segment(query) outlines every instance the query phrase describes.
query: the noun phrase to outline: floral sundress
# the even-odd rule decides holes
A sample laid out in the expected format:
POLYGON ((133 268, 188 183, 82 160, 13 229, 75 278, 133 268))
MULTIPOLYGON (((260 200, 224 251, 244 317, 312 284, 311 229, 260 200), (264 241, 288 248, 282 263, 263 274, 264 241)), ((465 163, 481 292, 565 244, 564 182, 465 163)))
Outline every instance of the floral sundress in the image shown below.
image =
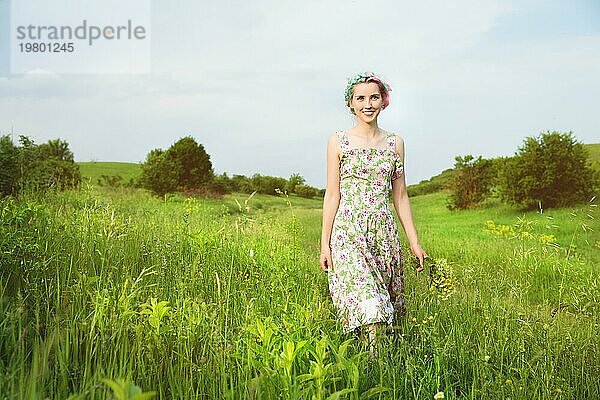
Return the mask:
POLYGON ((360 326, 379 322, 392 323, 396 312, 405 315, 404 282, 404 258, 399 239, 397 226, 390 204, 389 198, 392 180, 399 178, 405 172, 401 158, 395 151, 395 134, 387 133, 386 148, 351 148, 346 131, 336 133, 342 152, 340 160, 340 203, 334 219, 330 243, 332 262, 333 266, 329 269, 328 278, 330 294, 345 333, 352 331, 360 326))

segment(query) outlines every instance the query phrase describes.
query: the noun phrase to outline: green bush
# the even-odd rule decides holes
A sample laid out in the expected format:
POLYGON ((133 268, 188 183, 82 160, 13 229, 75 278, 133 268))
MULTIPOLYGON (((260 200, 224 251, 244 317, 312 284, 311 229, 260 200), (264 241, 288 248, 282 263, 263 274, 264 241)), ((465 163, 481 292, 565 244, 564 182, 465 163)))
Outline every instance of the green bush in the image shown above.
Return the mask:
POLYGON ((140 182, 141 186, 160 196, 170 193, 175 192, 178 186, 178 178, 180 165, 166 155, 165 151, 161 149, 153 149, 147 156, 146 160, 142 165, 142 171, 140 177, 140 182))
POLYGON ((16 191, 16 187, 19 169, 18 166, 18 149, 14 145, 8 134, 4 136, 0 137, 0 194, 4 196, 11 195, 16 191))
MULTIPOLYGON (((305 180, 298 174, 292 174, 289 180, 279 177, 262 175, 257 172, 250 177, 234 174, 230 179, 226 173, 215 175, 208 155, 202 145, 198 145, 192 137, 186 137, 173 144, 168 150, 154 149, 148 154, 146 160, 142 165, 142 171, 138 184, 161 196, 170 193, 179 192, 199 197, 211 197, 233 192, 254 193, 277 195, 276 189, 285 190, 289 193, 296 191, 298 186, 302 186, 305 180)), ((304 189, 304 193, 311 197, 316 194, 315 188, 308 192, 304 189)), ((113 181, 108 177, 101 182, 110 186, 113 181)))
POLYGON ((21 146, 16 147, 8 136, 3 136, 0 143, 0 191, 4 195, 16 195, 24 191, 43 192, 50 188, 62 190, 79 186, 81 179, 79 167, 74 161, 73 153, 69 150, 68 143, 60 139, 50 140, 46 143, 37 145, 28 136, 20 135, 19 141, 21 146))
POLYGON ((215 176, 210 186, 213 191, 219 194, 224 194, 232 192, 233 185, 231 180, 224 171, 223 174, 215 176))
POLYGON ((190 135, 179 140, 170 147, 166 152, 166 157, 170 159, 179 166, 177 179, 179 187, 183 189, 196 188, 212 182, 214 177, 214 174, 210 157, 206 152, 203 145, 198 143, 190 135))
POLYGON ((467 155, 463 157, 459 156, 455 157, 455 173, 451 185, 452 192, 448 199, 447 208, 451 210, 473 208, 477 206, 491 194, 491 189, 494 183, 495 174, 494 163, 490 160, 484 159, 480 156, 476 159, 471 155, 467 155))
POLYGON ((150 190, 157 195, 162 195, 179 191, 184 191, 210 187, 213 183, 214 175, 210 158, 204 149, 203 145, 199 144, 191 137, 187 136, 174 143, 168 150, 154 149, 148 154, 146 160, 142 165, 142 172, 139 182, 141 186, 150 190))
POLYGON ((259 193, 266 194, 275 195, 277 194, 275 189, 279 188, 280 190, 284 189, 288 181, 284 178, 270 176, 266 176, 256 173, 250 179, 253 190, 259 193))
POLYGON ((288 180, 285 186, 284 190, 285 190, 289 193, 294 193, 297 185, 302 185, 305 183, 305 179, 299 174, 292 174, 288 180))
POLYGON ((251 193, 254 191, 251 179, 243 175, 235 174, 231 177, 232 189, 234 191, 246 193, 251 193))
POLYGON ((541 134, 537 137, 526 137, 523 146, 519 148, 514 157, 507 158, 499 174, 499 189, 502 200, 507 203, 529 209, 538 207, 549 208, 567 206, 587 201, 593 196, 594 189, 598 184, 599 174, 590 167, 587 162, 587 151, 583 145, 575 140, 571 133, 547 132, 541 134))
POLYGON ((307 198, 311 198, 317 195, 318 191, 316 188, 306 185, 297 185, 295 189, 296 189, 296 192, 299 196, 307 198))

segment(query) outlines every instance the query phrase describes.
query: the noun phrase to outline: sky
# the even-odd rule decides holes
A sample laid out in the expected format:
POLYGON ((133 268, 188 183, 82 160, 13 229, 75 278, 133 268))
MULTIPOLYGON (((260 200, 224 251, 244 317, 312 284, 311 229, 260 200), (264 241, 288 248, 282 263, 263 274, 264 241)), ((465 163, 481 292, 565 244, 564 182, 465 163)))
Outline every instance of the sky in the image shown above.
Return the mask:
MULTIPOLYGON (((405 144, 405 175, 407 184, 415 184, 454 166, 455 157, 469 154, 488 158, 513 155, 526 137, 549 131, 570 132, 582 143, 600 143, 600 2, 593 0, 555 1, 374 1, 366 2, 329 0, 294 2, 270 1, 150 1, 150 58, 149 73, 59 73, 36 67, 25 73, 11 73, 9 60, 9 0, 0 0, 0 134, 27 135, 38 144, 57 137, 68 141, 77 161, 106 161, 143 162, 150 149, 168 147, 182 137, 191 135, 209 152, 215 173, 251 175, 257 173, 287 178, 298 172, 310 186, 326 187, 326 143, 332 133, 353 127, 356 122, 343 102, 347 77, 362 71, 374 71, 392 86, 390 106, 380 114, 379 127, 403 137, 405 144)), ((114 7, 115 18, 119 16, 119 7, 114 7)))

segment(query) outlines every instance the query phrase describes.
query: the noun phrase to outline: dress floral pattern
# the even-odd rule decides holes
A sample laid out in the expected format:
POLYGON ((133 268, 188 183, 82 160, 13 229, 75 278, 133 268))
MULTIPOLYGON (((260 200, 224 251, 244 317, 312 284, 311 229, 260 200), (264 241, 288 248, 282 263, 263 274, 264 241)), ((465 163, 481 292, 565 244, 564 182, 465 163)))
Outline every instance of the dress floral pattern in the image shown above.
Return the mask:
POLYGON ((334 219, 330 243, 332 262, 333 266, 329 269, 328 278, 330 294, 345 333, 349 332, 360 326, 379 322, 392 323, 396 313, 405 314, 403 265, 404 259, 398 236, 397 225, 392 212, 389 198, 392 180, 399 178, 405 172, 401 158, 395 151, 395 134, 387 133, 386 148, 351 148, 346 131, 337 133, 342 153, 340 160, 340 203, 334 219))

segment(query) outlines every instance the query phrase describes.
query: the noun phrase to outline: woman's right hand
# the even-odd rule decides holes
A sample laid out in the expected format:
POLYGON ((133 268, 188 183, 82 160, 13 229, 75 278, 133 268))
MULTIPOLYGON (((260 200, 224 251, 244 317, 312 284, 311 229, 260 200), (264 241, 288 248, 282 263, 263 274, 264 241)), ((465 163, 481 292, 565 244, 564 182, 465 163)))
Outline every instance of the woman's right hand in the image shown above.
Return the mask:
POLYGON ((333 268, 333 265, 331 259, 331 253, 330 249, 326 248, 321 250, 320 259, 320 264, 321 268, 324 272, 328 272, 329 268, 333 268))

